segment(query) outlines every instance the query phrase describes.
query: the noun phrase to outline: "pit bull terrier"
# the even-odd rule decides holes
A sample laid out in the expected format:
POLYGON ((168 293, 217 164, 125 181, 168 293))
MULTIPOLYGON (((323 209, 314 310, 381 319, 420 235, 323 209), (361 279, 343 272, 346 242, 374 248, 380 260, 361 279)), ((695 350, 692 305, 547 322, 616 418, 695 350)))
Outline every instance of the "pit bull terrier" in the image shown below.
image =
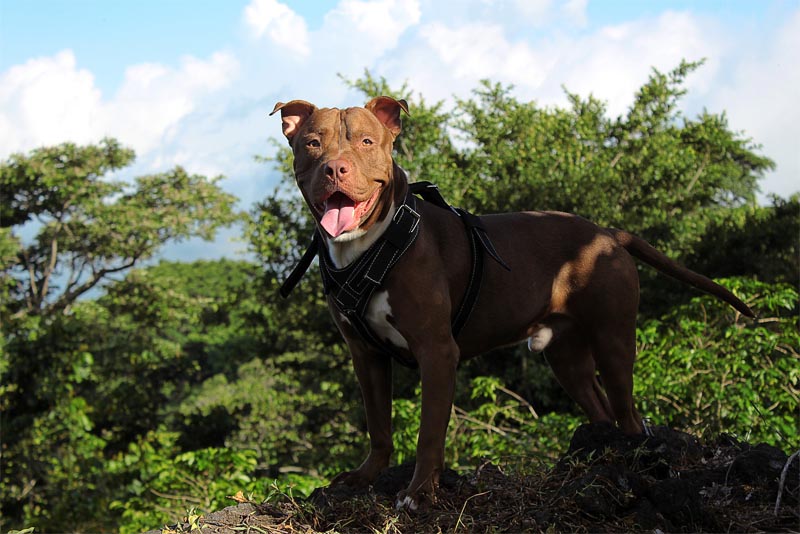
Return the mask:
POLYGON ((406 230, 416 232, 413 240, 396 246, 405 249, 386 269, 363 311, 363 320, 380 343, 366 337, 329 293, 328 300, 334 320, 349 347, 365 405, 370 447, 367 457, 357 469, 338 475, 333 482, 361 486, 370 484, 389 463, 392 452, 392 364, 384 349, 388 347, 420 369, 422 395, 421 418, 414 475, 407 489, 398 495, 397 508, 415 509, 421 501, 433 499, 444 464, 445 437, 453 402, 456 370, 459 362, 497 347, 525 341, 532 351, 544 351, 557 379, 591 421, 616 422, 627 434, 643 433, 642 421, 632 399, 636 325, 639 291, 637 269, 632 256, 673 277, 720 298, 751 318, 752 311, 729 291, 705 277, 680 266, 636 236, 620 230, 600 227, 574 214, 538 211, 489 215, 480 218, 500 257, 507 263, 486 261, 478 295, 464 328, 455 336, 450 325, 473 275, 469 235, 457 213, 418 199, 408 208, 409 183, 405 172, 392 160, 393 142, 401 130, 401 113, 408 113, 406 101, 379 96, 360 108, 319 108, 301 99, 277 104, 272 113, 281 112, 283 132, 293 149, 295 180, 318 226, 320 256, 334 273, 354 264, 384 236, 401 214, 413 213, 406 230))

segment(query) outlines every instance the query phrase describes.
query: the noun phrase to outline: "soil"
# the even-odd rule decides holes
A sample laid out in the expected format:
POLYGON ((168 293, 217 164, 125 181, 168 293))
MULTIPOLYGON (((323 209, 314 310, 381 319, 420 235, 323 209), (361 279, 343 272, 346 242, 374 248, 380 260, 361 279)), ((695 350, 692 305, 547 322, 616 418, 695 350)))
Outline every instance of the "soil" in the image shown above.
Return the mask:
MULTIPOLYGON (((588 424, 577 428, 568 451, 553 468, 537 470, 531 474, 506 473, 498 466, 483 464, 472 475, 461 476, 448 469, 442 476, 436 502, 424 504, 417 512, 395 511, 395 495, 408 484, 413 473, 413 464, 387 468, 370 488, 359 490, 340 485, 317 489, 307 500, 286 500, 276 503, 243 503, 200 518, 200 533, 376 532, 380 533, 441 532, 487 533, 506 532, 800 532, 800 455, 791 460, 782 450, 763 444, 753 446, 725 435, 705 444, 688 434, 661 427, 653 428, 654 436, 627 436, 609 424, 588 424)), ((184 524, 161 530, 162 534, 190 531, 190 525, 184 524)))

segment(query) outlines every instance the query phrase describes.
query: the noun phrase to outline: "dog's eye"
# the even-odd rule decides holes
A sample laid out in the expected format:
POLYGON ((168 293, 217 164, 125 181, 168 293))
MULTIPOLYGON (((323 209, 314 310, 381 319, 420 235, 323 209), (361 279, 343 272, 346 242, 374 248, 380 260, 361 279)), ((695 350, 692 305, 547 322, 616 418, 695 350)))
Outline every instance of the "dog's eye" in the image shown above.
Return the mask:
POLYGON ((306 146, 312 148, 319 148, 320 146, 320 141, 317 139, 310 139, 306 141, 306 146))
POLYGON ((363 144, 368 146, 373 144, 373 141, 370 139, 368 138, 364 138, 362 142, 363 144))

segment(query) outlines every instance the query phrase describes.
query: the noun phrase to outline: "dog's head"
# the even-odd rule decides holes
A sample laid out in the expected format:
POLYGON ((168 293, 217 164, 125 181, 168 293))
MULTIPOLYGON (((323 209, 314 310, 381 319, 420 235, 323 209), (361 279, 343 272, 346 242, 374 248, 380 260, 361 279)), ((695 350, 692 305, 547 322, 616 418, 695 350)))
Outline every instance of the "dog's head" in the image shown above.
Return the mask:
POLYGON ((363 108, 355 107, 341 110, 336 108, 318 108, 309 102, 298 100, 277 104, 271 114, 281 111, 283 131, 294 153, 294 170, 297 183, 318 224, 331 240, 339 243, 363 236, 371 226, 385 218, 394 200, 403 198, 407 185, 403 174, 392 160, 392 144, 401 130, 401 112, 409 113, 406 101, 382 96, 369 101, 363 108))

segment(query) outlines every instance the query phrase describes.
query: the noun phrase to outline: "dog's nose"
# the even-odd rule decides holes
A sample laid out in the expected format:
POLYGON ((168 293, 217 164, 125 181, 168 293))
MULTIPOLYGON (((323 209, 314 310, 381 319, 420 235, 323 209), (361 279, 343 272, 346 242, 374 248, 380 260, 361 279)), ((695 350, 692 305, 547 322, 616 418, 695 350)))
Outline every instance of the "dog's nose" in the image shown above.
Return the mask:
POLYGON ((349 161, 342 159, 328 161, 325 166, 325 175, 331 180, 342 180, 347 179, 351 169, 351 164, 349 161))

